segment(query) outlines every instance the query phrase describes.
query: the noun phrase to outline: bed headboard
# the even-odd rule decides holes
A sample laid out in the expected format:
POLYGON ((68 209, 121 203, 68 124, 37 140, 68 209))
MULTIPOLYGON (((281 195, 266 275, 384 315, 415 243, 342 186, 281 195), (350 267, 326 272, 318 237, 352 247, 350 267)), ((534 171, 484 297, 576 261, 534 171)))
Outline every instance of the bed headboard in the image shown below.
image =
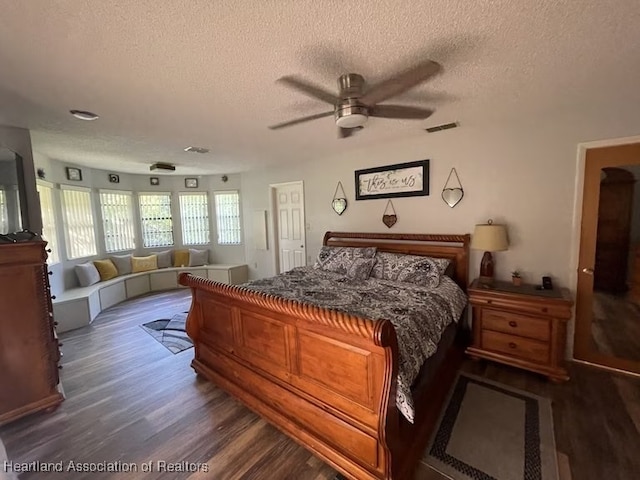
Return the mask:
POLYGON ((470 234, 457 235, 453 234, 405 234, 346 232, 326 232, 323 241, 324 246, 350 246, 355 247, 374 246, 381 251, 450 259, 454 265, 454 281, 466 292, 468 282, 468 271, 470 234))

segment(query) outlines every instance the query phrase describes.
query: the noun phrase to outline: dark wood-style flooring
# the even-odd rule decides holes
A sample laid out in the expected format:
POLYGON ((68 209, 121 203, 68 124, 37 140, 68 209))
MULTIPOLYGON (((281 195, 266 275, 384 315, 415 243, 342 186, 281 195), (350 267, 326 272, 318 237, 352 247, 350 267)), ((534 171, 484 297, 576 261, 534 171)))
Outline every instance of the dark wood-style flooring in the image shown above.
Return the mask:
MULTIPOLYGON (((126 302, 104 312, 90 326, 61 335, 64 346, 62 380, 67 399, 56 412, 31 416, 0 428, 0 434, 11 460, 22 462, 81 462, 85 464, 107 462, 135 463, 138 473, 68 472, 57 474, 48 472, 22 473, 20 479, 101 479, 106 478, 139 479, 211 479, 320 480, 333 478, 333 470, 211 384, 196 377, 189 365, 193 354, 192 349, 173 355, 138 325, 186 310, 190 303, 189 291, 182 290, 153 295, 126 302), (159 461, 190 467, 179 462, 207 464, 208 472, 162 472, 159 461), (152 461, 153 472, 142 472, 142 465, 152 461)), ((556 439, 562 480, 629 480, 637 478, 640 470, 640 381, 576 365, 571 366, 571 381, 561 385, 554 385, 535 375, 495 364, 466 361, 463 367, 465 371, 551 398, 553 402, 556 439)), ((445 478, 422 465, 416 479, 433 480, 445 478)))
POLYGON ((593 309, 592 336, 597 351, 627 360, 640 361, 640 306, 629 300, 625 294, 617 295, 604 292, 595 291, 593 298, 593 309))

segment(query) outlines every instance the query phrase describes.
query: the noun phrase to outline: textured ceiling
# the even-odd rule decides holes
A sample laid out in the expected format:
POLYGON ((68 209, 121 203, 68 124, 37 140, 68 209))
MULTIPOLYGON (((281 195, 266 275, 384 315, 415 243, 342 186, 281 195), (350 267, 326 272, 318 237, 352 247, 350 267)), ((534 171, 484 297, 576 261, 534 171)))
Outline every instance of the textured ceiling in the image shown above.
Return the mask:
POLYGON ((275 163, 312 160, 338 151, 426 133, 425 127, 456 120, 463 126, 534 118, 542 122, 561 111, 590 115, 613 114, 621 109, 637 108, 640 101, 640 1, 636 0, 421 0, 313 0, 113 0, 0 0, 0 124, 30 128, 35 150, 55 159, 128 172, 148 172, 148 164, 157 161, 175 162, 183 173, 229 173, 275 163), (350 138, 338 140, 331 117, 277 131, 266 129, 271 124, 327 110, 326 105, 274 83, 281 75, 296 74, 334 91, 339 74, 356 71, 372 85, 426 57, 443 64, 442 74, 392 102, 436 108, 436 113, 425 122, 371 119, 365 130, 350 138), (95 122, 77 121, 67 113, 69 109, 91 110, 102 117, 95 122), (182 152, 187 144, 211 148, 205 155, 182 152))

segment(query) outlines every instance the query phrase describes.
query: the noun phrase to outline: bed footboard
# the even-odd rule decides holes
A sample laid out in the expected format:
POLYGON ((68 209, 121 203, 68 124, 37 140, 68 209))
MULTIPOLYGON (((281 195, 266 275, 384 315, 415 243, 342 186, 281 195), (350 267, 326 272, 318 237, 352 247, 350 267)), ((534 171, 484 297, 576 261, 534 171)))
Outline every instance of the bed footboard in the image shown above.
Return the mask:
POLYGON ((191 287, 193 300, 187 320, 187 332, 195 346, 194 370, 215 383, 295 440, 350 478, 357 479, 397 479, 404 470, 399 445, 399 414, 395 404, 396 377, 398 366, 398 350, 395 332, 389 321, 368 321, 345 314, 270 296, 240 287, 225 285, 184 273, 180 275, 180 284, 191 287))

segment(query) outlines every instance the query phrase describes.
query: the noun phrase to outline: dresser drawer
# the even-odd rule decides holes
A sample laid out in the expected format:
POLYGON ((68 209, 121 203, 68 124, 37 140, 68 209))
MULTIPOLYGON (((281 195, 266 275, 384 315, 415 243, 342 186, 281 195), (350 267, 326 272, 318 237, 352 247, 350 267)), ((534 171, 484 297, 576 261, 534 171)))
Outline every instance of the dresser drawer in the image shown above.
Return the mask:
POLYGON ((503 332, 519 336, 546 341, 550 339, 550 320, 543 318, 536 318, 509 312, 484 308, 482 311, 482 328, 495 331, 503 332))
POLYGON ((507 309, 514 310, 520 313, 561 318, 570 318, 571 314, 570 306, 565 306, 542 304, 535 302, 523 302, 523 295, 516 301, 510 301, 509 299, 501 298, 492 299, 490 298, 476 298, 471 300, 470 304, 499 309, 507 309))
POLYGON ((539 363, 547 363, 549 360, 549 345, 539 341, 492 331, 488 330, 482 330, 482 348, 539 363))

